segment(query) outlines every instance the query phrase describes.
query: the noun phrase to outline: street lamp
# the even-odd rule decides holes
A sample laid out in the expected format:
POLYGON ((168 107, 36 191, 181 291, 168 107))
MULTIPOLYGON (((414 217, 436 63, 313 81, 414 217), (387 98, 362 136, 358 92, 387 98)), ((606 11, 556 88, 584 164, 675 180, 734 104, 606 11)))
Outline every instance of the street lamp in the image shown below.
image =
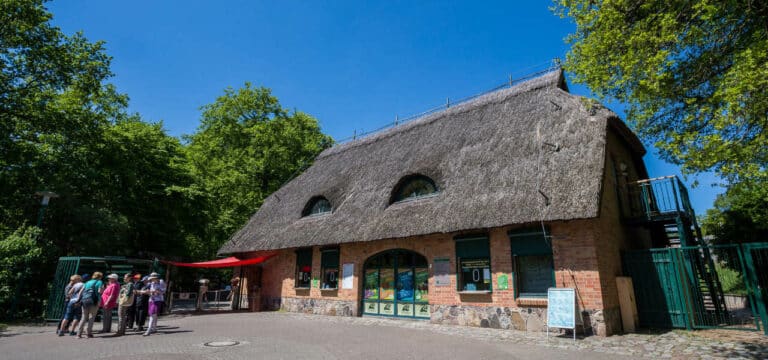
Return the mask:
MULTIPOLYGON (((10 310, 10 315, 11 319, 16 318, 16 311, 18 300, 21 294, 22 288, 28 278, 29 264, 27 264, 25 259, 23 271, 18 273, 18 277, 16 283, 15 294, 11 301, 10 310)), ((41 202, 41 206, 37 221, 37 228, 40 229, 42 224, 43 216, 51 198, 56 198, 60 196, 52 191, 39 191, 34 194, 42 197, 41 202)))
POLYGON ((43 216, 51 198, 58 198, 59 195, 51 191, 39 191, 34 194, 41 197, 42 197, 41 202, 41 206, 38 217, 37 222, 37 227, 40 228, 42 224, 43 216))

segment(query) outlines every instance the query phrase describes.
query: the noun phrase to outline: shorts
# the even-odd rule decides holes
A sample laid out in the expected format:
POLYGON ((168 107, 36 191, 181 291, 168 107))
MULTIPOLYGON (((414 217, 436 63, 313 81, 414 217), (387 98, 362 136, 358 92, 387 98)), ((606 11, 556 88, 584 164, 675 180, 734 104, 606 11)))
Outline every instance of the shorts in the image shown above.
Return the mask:
POLYGON ((157 315, 159 312, 164 302, 160 301, 154 302, 155 301, 151 301, 149 302, 148 313, 150 315, 157 315))
POLYGON ((74 319, 79 321, 81 319, 82 313, 82 306, 78 305, 73 305, 75 304, 71 302, 67 304, 65 311, 64 319, 70 321, 74 319))

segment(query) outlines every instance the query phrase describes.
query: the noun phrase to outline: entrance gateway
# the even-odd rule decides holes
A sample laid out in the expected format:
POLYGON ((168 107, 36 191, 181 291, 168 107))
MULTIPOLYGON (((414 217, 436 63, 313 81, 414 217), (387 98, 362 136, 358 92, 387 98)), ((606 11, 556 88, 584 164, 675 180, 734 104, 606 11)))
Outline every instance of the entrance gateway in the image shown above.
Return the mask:
POLYGON ((430 314, 428 299, 428 284, 429 274, 427 258, 419 254, 408 250, 396 249, 386 251, 372 256, 364 263, 364 281, 362 306, 364 314, 422 319, 430 319, 430 314))

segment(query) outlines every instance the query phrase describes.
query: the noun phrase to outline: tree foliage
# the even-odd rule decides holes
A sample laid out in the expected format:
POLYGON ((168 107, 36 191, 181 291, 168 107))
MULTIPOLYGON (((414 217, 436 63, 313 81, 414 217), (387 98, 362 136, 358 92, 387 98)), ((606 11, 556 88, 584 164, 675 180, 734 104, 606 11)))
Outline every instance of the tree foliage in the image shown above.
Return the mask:
POLYGON ((259 208, 265 198, 307 165, 325 148, 331 145, 332 140, 321 132, 317 121, 307 114, 296 111, 291 112, 284 110, 269 89, 246 84, 240 89, 229 88, 214 102, 202 107, 201 124, 196 133, 188 137, 188 157, 195 184, 188 190, 195 194, 204 194, 206 216, 208 220, 205 232, 206 245, 198 250, 212 255, 219 246, 247 221, 250 216, 259 208))
POLYGON ((577 30, 566 39, 572 46, 565 65, 575 82, 587 84, 597 96, 612 98, 627 104, 627 118, 641 135, 654 143, 665 159, 680 164, 687 173, 713 170, 733 182, 765 180, 768 161, 768 97, 765 90, 768 86, 768 3, 763 1, 698 0, 694 1, 668 0, 641 1, 635 0, 557 0, 555 10, 559 15, 573 19, 577 30))
POLYGON ((768 241, 768 193, 768 187, 761 185, 757 186, 741 183, 730 187, 725 193, 718 196, 712 209, 708 210, 702 221, 702 227, 707 235, 713 235, 715 243, 739 243, 768 241))
POLYGON ((45 9, 43 0, 0 0, 0 190, 0 308, 7 310, 12 299, 20 300, 23 315, 40 316, 48 283, 55 272, 57 257, 67 255, 93 256, 120 255, 139 258, 171 258, 179 260, 204 260, 213 257, 221 243, 246 222, 267 196, 307 164, 332 141, 320 132, 317 121, 305 113, 284 110, 268 89, 248 85, 238 90, 228 89, 216 101, 203 107, 199 130, 186 138, 186 143, 167 134, 161 123, 150 123, 127 111, 128 97, 109 84, 111 59, 106 53, 101 42, 90 42, 80 33, 68 37, 50 24, 51 14, 45 9), (40 227, 32 226, 41 207, 36 191, 51 190, 60 196, 49 203, 40 227))

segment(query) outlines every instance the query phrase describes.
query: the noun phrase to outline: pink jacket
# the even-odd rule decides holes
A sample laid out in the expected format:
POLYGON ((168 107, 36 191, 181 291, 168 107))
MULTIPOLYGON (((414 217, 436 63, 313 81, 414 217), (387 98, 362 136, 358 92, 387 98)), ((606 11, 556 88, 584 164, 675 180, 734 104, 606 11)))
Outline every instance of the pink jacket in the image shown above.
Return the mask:
POLYGON ((102 304, 103 309, 111 309, 117 307, 117 301, 119 293, 119 288, 120 290, 119 284, 116 282, 107 285, 105 289, 101 294, 102 304))

